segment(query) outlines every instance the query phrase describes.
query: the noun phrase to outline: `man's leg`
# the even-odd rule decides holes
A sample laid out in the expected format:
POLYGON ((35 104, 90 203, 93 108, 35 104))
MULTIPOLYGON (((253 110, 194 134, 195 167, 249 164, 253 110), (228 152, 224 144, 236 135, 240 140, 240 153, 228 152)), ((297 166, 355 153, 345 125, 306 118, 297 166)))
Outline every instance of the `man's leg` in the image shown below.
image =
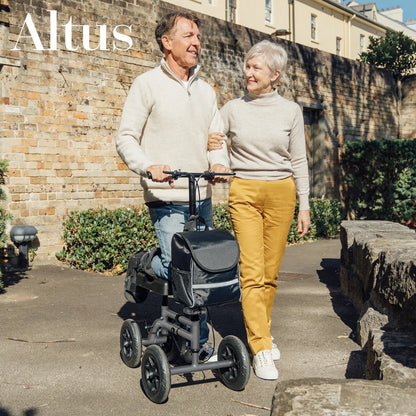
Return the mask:
MULTIPOLYGON (((156 275, 167 280, 171 278, 170 268, 171 262, 171 242, 173 235, 177 232, 183 231, 184 224, 189 216, 189 207, 186 205, 168 205, 163 207, 153 208, 149 208, 151 219, 154 225, 157 238, 160 246, 161 252, 160 256, 155 256, 152 260, 151 266, 156 275)), ((199 211, 199 215, 203 217, 208 227, 213 227, 212 208, 212 204, 211 199, 206 199, 197 204, 197 211, 199 211)), ((209 331, 206 314, 202 314, 200 320, 200 344, 203 345, 208 341, 209 331)))

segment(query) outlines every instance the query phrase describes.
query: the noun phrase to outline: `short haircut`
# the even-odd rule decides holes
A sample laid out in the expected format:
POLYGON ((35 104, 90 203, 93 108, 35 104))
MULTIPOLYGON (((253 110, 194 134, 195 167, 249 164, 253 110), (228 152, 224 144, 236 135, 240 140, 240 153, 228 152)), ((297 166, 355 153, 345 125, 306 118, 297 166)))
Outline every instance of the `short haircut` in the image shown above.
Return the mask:
POLYGON ((264 59, 266 64, 273 73, 278 70, 283 75, 287 65, 288 58, 286 50, 281 46, 277 44, 267 40, 263 40, 255 44, 251 48, 247 53, 245 57, 245 63, 250 59, 256 56, 260 56, 264 59))
POLYGON ((187 12, 172 12, 162 17, 157 26, 155 32, 155 37, 161 51, 164 52, 164 47, 161 39, 163 35, 165 35, 171 31, 175 24, 178 18, 183 18, 187 20, 192 21, 198 28, 200 25, 200 19, 191 13, 187 12))

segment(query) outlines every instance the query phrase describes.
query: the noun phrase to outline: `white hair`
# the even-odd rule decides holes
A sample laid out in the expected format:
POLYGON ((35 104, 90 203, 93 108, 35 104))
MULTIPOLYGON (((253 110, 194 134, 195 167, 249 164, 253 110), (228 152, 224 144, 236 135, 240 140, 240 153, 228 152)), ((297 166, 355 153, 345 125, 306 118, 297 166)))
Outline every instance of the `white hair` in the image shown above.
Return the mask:
POLYGON ((258 56, 262 57, 269 68, 271 72, 280 71, 282 77, 284 73, 287 65, 288 58, 286 50, 281 46, 268 40, 264 40, 259 42, 252 46, 250 50, 246 53, 244 64, 250 59, 258 56))

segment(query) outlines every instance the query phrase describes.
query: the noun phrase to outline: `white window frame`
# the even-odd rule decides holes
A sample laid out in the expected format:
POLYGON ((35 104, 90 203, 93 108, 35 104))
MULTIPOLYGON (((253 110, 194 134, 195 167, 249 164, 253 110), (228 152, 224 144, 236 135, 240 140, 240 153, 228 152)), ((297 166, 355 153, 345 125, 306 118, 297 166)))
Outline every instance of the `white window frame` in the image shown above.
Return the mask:
POLYGON ((360 53, 363 53, 365 50, 365 35, 361 34, 360 35, 360 53))
POLYGON ((342 39, 341 37, 337 36, 336 39, 336 55, 340 56, 341 55, 342 39))
POLYGON ((237 23, 237 0, 227 0, 226 4, 227 6, 227 21, 233 23, 237 23))
POLYGON ((267 24, 271 24, 272 22, 272 0, 265 0, 265 21, 267 24))
POLYGON ((317 15, 312 13, 311 16, 311 38, 313 41, 317 41, 318 40, 317 31, 317 15))

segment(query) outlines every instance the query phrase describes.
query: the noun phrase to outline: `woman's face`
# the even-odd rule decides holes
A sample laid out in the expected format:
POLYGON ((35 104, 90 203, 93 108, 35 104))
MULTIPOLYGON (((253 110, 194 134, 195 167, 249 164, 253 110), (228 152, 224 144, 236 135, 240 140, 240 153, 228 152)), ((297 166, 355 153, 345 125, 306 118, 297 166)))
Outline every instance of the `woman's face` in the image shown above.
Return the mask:
POLYGON ((276 81, 280 74, 280 71, 275 71, 274 73, 270 70, 263 57, 259 56, 254 56, 246 61, 245 69, 244 74, 247 87, 248 91, 257 95, 273 92, 273 82, 276 81))

